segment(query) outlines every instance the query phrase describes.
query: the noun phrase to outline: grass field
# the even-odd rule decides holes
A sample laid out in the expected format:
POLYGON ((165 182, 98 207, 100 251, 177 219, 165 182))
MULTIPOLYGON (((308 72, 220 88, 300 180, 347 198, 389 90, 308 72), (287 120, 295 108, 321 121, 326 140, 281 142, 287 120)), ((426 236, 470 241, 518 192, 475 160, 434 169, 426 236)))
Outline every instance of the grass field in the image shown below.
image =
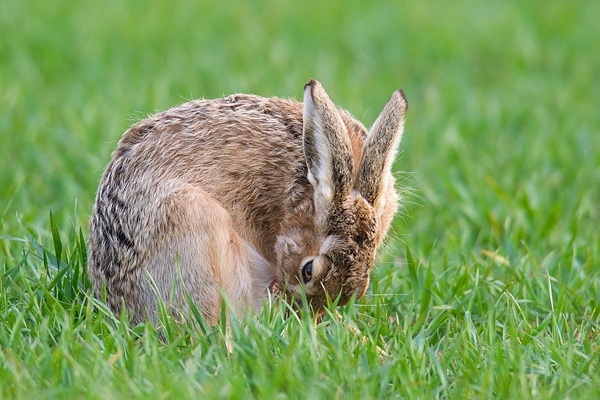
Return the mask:
POLYGON ((600 398, 600 234, 600 1, 561 2, 525 1, 320 1, 288 2, 131 1, 0 1, 0 398, 423 398, 600 398), (321 80, 333 100, 370 126, 394 89, 403 86, 410 103, 401 155, 395 164, 404 192, 403 208, 377 266, 367 296, 329 316, 316 329, 306 317, 284 319, 278 307, 233 324, 230 355, 224 345, 222 327, 207 328, 192 318, 188 325, 178 325, 165 318, 165 340, 150 326, 131 326, 123 316, 112 316, 92 294, 85 272, 87 222, 99 178, 123 130, 143 116, 192 99, 241 92, 301 99, 303 84, 312 77, 321 80))

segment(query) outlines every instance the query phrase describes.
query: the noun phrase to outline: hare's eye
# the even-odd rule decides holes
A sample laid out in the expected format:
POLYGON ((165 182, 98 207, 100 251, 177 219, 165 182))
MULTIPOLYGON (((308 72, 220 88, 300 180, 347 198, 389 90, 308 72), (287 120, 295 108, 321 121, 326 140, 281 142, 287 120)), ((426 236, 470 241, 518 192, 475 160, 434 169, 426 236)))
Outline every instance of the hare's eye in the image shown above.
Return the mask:
POLYGON ((306 262, 302 268, 301 272, 303 280, 305 284, 309 282, 312 278, 312 270, 313 260, 309 260, 311 261, 306 262))

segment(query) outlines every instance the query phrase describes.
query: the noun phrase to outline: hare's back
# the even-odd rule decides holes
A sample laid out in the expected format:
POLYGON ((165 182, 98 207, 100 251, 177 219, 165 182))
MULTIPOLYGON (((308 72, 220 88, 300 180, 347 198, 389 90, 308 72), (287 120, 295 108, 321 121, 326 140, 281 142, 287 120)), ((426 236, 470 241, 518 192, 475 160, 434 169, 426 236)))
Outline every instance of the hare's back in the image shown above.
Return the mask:
POLYGON ((296 101, 247 95, 233 95, 221 99, 192 101, 146 118, 130 128, 123 136, 112 159, 125 158, 140 174, 144 171, 166 175, 175 174, 179 177, 189 175, 188 179, 195 180, 206 174, 234 174, 264 173, 276 164, 285 169, 291 163, 298 163, 302 152, 302 104, 296 101))

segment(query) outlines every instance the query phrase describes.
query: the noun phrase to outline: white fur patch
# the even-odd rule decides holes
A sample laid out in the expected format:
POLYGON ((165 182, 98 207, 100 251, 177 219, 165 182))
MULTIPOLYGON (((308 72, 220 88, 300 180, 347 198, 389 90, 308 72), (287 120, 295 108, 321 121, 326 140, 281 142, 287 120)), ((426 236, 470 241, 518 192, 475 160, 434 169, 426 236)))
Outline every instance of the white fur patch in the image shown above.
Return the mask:
POLYGON ((332 235, 331 235, 326 238, 321 246, 319 253, 320 254, 325 254, 330 251, 331 248, 336 246, 340 240, 338 236, 332 235))
POLYGON ((248 257, 249 266, 252 282, 252 299, 253 303, 251 306, 256 312, 260 311, 263 305, 263 301, 268 297, 268 289, 274 278, 276 278, 275 268, 259 254, 255 248, 245 241, 243 241, 244 248, 248 257))

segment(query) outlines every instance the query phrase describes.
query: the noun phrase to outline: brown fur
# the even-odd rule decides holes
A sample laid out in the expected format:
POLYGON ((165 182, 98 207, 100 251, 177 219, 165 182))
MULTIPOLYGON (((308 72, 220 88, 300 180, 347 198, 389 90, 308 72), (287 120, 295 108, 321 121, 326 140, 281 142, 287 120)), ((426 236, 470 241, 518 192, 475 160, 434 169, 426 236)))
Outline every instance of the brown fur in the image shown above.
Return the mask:
POLYGON ((154 321, 158 295, 175 309, 185 311, 189 294, 209 323, 217 323, 223 293, 237 311, 259 308, 269 292, 281 294, 295 302, 303 288, 314 310, 319 311, 326 303, 326 295, 333 299, 340 295, 340 304, 344 304, 355 294, 360 297, 366 291, 378 246, 382 243, 397 207, 397 198, 390 169, 402 132, 406 103, 403 92, 395 92, 370 133, 346 112, 335 107, 319 83, 313 80, 305 86, 305 102, 247 95, 233 95, 222 99, 193 101, 150 117, 136 124, 124 134, 103 176, 98 190, 90 227, 89 271, 97 294, 105 287, 107 304, 118 314, 123 303, 136 323, 147 317, 154 321), (313 277, 307 284, 303 283, 301 271, 305 261, 313 259, 313 277))

